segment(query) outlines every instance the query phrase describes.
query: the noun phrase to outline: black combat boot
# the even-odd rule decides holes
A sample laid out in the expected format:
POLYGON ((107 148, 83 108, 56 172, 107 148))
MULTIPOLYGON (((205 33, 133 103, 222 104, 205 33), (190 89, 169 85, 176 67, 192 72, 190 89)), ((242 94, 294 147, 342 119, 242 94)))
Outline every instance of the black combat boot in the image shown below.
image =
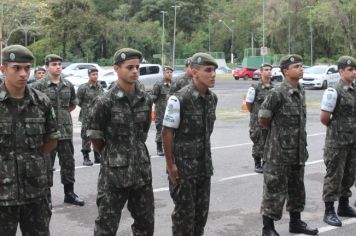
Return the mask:
POLYGON ((83 155, 83 160, 84 158, 83 165, 86 166, 92 166, 93 164, 94 163, 90 160, 89 156, 89 152, 87 151, 82 150, 84 151, 82 151, 83 155))
POLYGON ((317 235, 319 231, 318 230, 317 228, 312 228, 308 226, 305 222, 301 220, 301 216, 300 212, 290 212, 290 216, 289 231, 291 233, 300 233, 308 235, 317 235))
POLYGON ((349 198, 345 197, 340 197, 339 199, 339 203, 337 212, 338 216, 349 217, 356 217, 356 211, 350 206, 349 205, 349 198))
POLYGON ((279 235, 276 231, 274 227, 274 223, 273 219, 270 218, 264 215, 263 216, 263 225, 262 236, 279 236, 279 235))
POLYGON ((335 212, 334 206, 334 202, 325 202, 325 212, 323 220, 326 223, 330 225, 339 227, 342 226, 342 222, 339 219, 335 212))
POLYGON ((100 158, 100 154, 98 152, 94 151, 94 163, 99 164, 101 163, 100 158))
POLYGON ((162 142, 157 142, 157 155, 160 156, 164 156, 164 153, 162 147, 162 142))
POLYGON ((255 172, 258 173, 263 173, 263 168, 261 164, 261 159, 255 159, 255 172))
POLYGON ((69 204, 81 206, 84 206, 85 202, 78 197, 74 192, 74 184, 72 183, 70 184, 65 184, 64 187, 64 194, 65 192, 64 202, 69 204))

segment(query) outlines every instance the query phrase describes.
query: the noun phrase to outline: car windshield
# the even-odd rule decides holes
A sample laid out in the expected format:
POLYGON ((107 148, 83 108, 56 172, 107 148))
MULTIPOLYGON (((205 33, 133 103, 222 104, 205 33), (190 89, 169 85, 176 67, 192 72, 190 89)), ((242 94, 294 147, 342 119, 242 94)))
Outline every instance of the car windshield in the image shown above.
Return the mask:
POLYGON ((313 67, 306 68, 304 71, 304 73, 315 74, 324 74, 327 68, 328 67, 320 66, 311 66, 313 67))

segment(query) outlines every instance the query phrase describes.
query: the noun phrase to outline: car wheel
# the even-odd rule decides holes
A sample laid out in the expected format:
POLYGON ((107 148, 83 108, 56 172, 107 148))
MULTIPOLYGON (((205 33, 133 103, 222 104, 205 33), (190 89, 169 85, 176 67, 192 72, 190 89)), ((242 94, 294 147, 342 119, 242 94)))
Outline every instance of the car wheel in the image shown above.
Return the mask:
POLYGON ((239 80, 239 77, 235 77, 234 76, 235 80, 239 80))
POLYGON ((248 80, 249 77, 246 75, 242 78, 245 80, 248 80))
POLYGON ((322 85, 322 89, 326 89, 328 86, 327 82, 328 81, 324 80, 322 85))

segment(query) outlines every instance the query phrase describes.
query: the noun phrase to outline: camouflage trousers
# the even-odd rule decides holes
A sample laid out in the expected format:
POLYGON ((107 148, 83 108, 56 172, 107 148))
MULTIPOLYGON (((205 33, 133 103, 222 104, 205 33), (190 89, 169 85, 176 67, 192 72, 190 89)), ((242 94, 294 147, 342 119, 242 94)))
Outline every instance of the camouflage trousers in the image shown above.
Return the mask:
POLYGON ((134 236, 152 236, 154 232, 154 200, 152 184, 149 184, 141 186, 134 186, 117 190, 101 190, 99 186, 97 199, 98 213, 99 214, 95 221, 94 236, 116 236, 120 221, 122 210, 127 201, 127 207, 131 214, 134 220, 134 222, 131 227, 134 236))
POLYGON ((155 120, 156 134, 155 142, 159 142, 162 143, 162 134, 161 136, 162 129, 163 119, 156 118, 155 120))
POLYGON ((267 138, 268 130, 260 127, 255 127, 257 128, 251 128, 249 132, 251 141, 253 142, 252 153, 252 157, 255 159, 253 160, 259 161, 263 159, 264 148, 266 139, 267 138))
POLYGON ((355 181, 356 169, 356 148, 325 148, 324 153, 324 162, 326 166, 326 174, 324 178, 323 193, 323 198, 324 202, 331 202, 338 201, 340 197, 351 197, 352 193, 350 189, 353 185, 355 181))
POLYGON ((61 181, 62 184, 70 184, 75 182, 75 169, 74 150, 73 143, 71 139, 67 139, 69 140, 58 140, 57 148, 50 152, 50 154, 52 161, 52 167, 54 166, 55 158, 58 152, 59 163, 60 167, 61 181))
POLYGON ((263 198, 261 208, 261 213, 266 216, 272 219, 276 220, 280 220, 282 216, 283 208, 285 202, 287 199, 287 206, 286 204, 287 211, 292 212, 301 212, 304 210, 305 202, 304 172, 305 167, 301 165, 273 165, 269 163, 265 163, 264 170, 263 198))
POLYGON ((170 181, 169 186, 170 194, 172 198, 175 205, 172 215, 172 219, 173 227, 172 225, 173 236, 200 236, 204 234, 204 228, 206 224, 208 216, 210 200, 211 176, 200 176, 202 177, 183 178, 179 179, 179 181, 175 187, 170 181))
POLYGON ((87 124, 82 123, 84 124, 82 124, 81 133, 82 143, 82 147, 81 151, 84 152, 89 152, 87 153, 91 152, 91 143, 89 138, 86 133, 88 129, 88 128, 87 124))
POLYGON ((46 199, 40 199, 32 203, 22 205, 14 206, 0 206, 0 236, 15 236, 19 224, 23 236, 50 236, 49 227, 50 219, 52 214, 46 199))

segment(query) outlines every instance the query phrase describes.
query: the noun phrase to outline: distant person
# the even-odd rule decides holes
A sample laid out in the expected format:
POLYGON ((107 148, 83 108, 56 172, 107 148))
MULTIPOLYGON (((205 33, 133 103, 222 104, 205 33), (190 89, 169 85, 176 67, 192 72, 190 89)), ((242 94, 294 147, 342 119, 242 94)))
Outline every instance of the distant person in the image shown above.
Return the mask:
POLYGON ((39 80, 43 79, 45 75, 46 71, 43 67, 36 67, 34 71, 34 76, 36 81, 39 80))
POLYGON ((58 152, 58 154, 60 169, 61 181, 64 186, 64 202, 75 205, 83 206, 85 202, 74 193, 75 171, 74 149, 73 142, 73 129, 72 118, 70 112, 74 110, 77 104, 77 101, 73 84, 61 77, 62 65, 63 58, 55 54, 50 54, 45 57, 45 63, 47 71, 48 72, 46 77, 33 83, 33 87, 45 93, 50 99, 56 115, 58 127, 60 134, 57 147, 55 150, 51 151, 50 155, 52 160, 52 167, 54 166, 55 158, 58 152))
POLYGON ((175 80, 172 84, 169 93, 169 95, 173 95, 174 93, 192 82, 192 72, 190 64, 191 60, 191 58, 187 58, 185 62, 184 74, 180 77, 175 80))
POLYGON ((337 216, 347 217, 356 217, 356 212, 349 204, 349 199, 352 194, 350 189, 353 185, 355 181, 356 167, 356 91, 353 82, 356 78, 356 60, 348 56, 341 56, 337 62, 340 79, 334 88, 329 88, 325 90, 322 100, 320 117, 321 123, 327 126, 327 132, 325 140, 324 157, 324 162, 326 166, 326 173, 324 178, 323 193, 323 199, 325 203, 325 207, 324 222, 333 226, 342 226, 342 223, 337 216), (334 209, 334 201, 339 201, 337 215, 334 209))
MULTIPOLYGON (((88 69, 89 80, 87 83, 80 85, 77 91, 78 106, 81 108, 79 116, 79 120, 82 124, 81 131, 82 144, 83 164, 85 166, 90 166, 94 164, 90 159, 89 154, 91 151, 91 143, 89 138, 86 133, 89 125, 89 121, 92 110, 94 100, 96 99, 104 93, 104 90, 101 85, 98 81, 98 69, 94 67, 88 69)), ((94 150, 94 163, 100 163, 100 154, 94 150)))
POLYGON ((118 77, 115 85, 106 93, 97 99, 94 105, 89 128, 87 133, 92 142, 94 150, 102 154, 101 165, 98 182, 98 191, 97 198, 98 216, 95 221, 94 236, 101 236, 108 235, 115 236, 119 226, 122 210, 126 203, 129 211, 134 221, 131 227, 133 235, 152 236, 154 232, 154 200, 150 157, 145 143, 151 123, 152 100, 149 94, 139 87, 138 81, 139 75, 139 66, 142 59, 142 53, 132 48, 123 48, 114 53, 114 69, 118 77))
POLYGON ((210 137, 212 133, 216 117, 217 95, 209 89, 214 87, 216 74, 217 63, 213 57, 205 53, 197 53, 192 56, 190 64, 193 81, 188 85, 177 91, 169 99, 166 108, 163 124, 163 129, 162 133, 167 169, 169 177, 169 188, 171 196, 175 206, 172 215, 173 229, 173 236, 199 236, 204 234, 204 229, 208 218, 210 197, 211 179, 213 172, 210 137))
POLYGON ((263 217, 263 225, 262 236, 279 236, 274 226, 274 221, 281 219, 285 202, 287 201, 286 206, 290 216, 289 229, 289 233, 301 233, 309 235, 314 235, 318 234, 318 229, 309 227, 305 222, 301 220, 301 213, 304 209, 305 205, 305 196, 304 175, 305 163, 308 159, 306 125, 306 115, 305 92, 298 82, 303 75, 302 59, 300 55, 286 55, 281 59, 280 66, 285 79, 280 85, 272 90, 263 102, 258 115, 261 125, 269 129, 264 151, 264 159, 265 163, 263 171, 264 176, 263 195, 261 210, 263 217))
POLYGON ((246 96, 246 102, 247 108, 250 113, 250 122, 249 124, 250 128, 249 132, 251 141, 253 142, 252 152, 252 156, 254 160, 255 168, 255 173, 263 173, 262 161, 263 159, 264 147, 268 132, 268 129, 259 124, 258 119, 258 113, 263 102, 266 97, 271 91, 273 87, 271 83, 271 74, 272 66, 269 64, 263 63, 260 68, 261 74, 261 81, 257 84, 253 84, 249 89, 246 96))
POLYGON ((51 216, 51 212, 46 197, 46 192, 48 185, 48 181, 46 169, 46 154, 56 147, 59 134, 57 128, 54 112, 50 101, 46 95, 26 85, 34 57, 30 50, 20 45, 12 45, 2 49, 3 64, 0 68, 6 77, 4 83, 0 85, 0 111, 1 115, 0 146, 0 236, 15 236, 19 224, 22 235, 31 236, 46 236, 50 235, 49 225, 51 216))
POLYGON ((156 139, 155 139, 157 146, 157 155, 161 156, 165 155, 164 154, 162 147, 162 138, 161 134, 162 128, 162 124, 168 98, 168 96, 171 85, 172 78, 173 68, 165 65, 163 75, 163 80, 159 81, 157 81, 153 87, 152 93, 151 94, 153 101, 155 104, 155 117, 156 135, 156 139))

